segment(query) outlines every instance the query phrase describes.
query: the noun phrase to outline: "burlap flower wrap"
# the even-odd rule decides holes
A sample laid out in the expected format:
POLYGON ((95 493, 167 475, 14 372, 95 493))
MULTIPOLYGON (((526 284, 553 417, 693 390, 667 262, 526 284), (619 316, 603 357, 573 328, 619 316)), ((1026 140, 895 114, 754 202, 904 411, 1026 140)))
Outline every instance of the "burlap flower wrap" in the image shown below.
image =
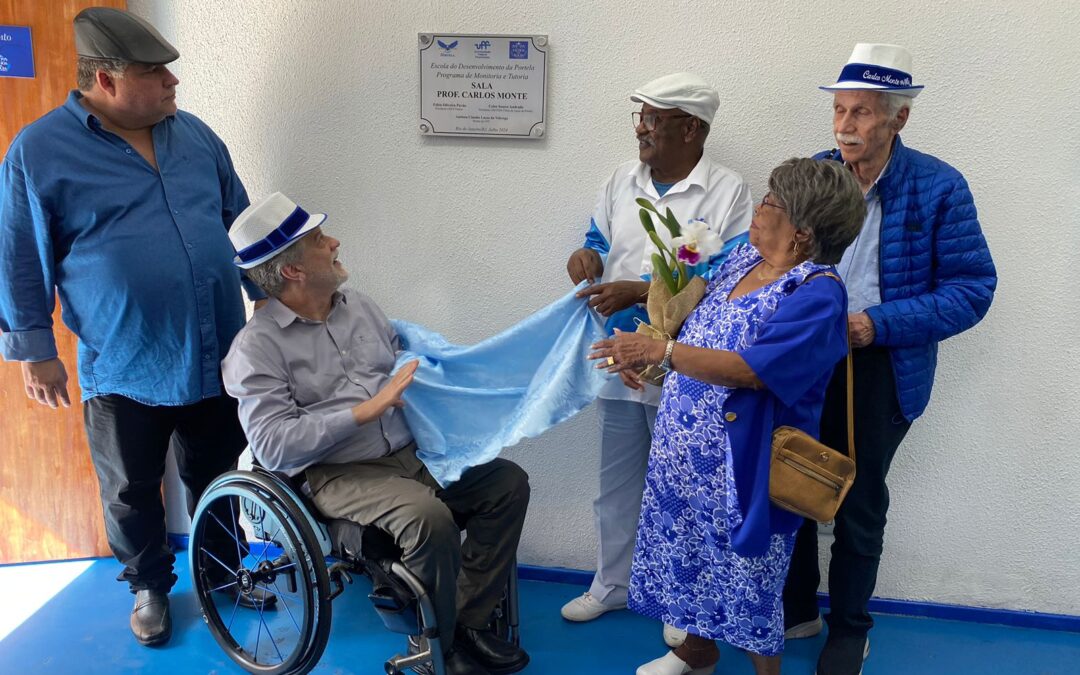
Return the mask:
MULTIPOLYGON (((636 332, 665 341, 675 338, 687 317, 704 296, 707 284, 701 276, 691 278, 687 286, 673 296, 665 283, 660 278, 655 278, 651 281, 647 300, 647 310, 649 317, 649 323, 639 322, 636 332)), ((667 372, 655 365, 650 365, 638 374, 644 382, 655 385, 661 385, 667 372)))
MULTIPOLYGON (((641 208, 639 214, 643 226, 658 251, 652 255, 652 278, 647 298, 648 324, 639 321, 636 332, 664 341, 676 338, 685 320, 704 295, 707 285, 703 277, 694 275, 694 267, 720 251, 722 247, 718 236, 708 228, 704 221, 692 220, 684 231, 669 208, 662 216, 654 205, 643 199, 636 199, 641 208), (671 234, 671 246, 666 245, 657 234, 653 219, 653 214, 671 234)), ((642 380, 653 385, 661 384, 667 372, 656 365, 649 365, 638 374, 642 380)))

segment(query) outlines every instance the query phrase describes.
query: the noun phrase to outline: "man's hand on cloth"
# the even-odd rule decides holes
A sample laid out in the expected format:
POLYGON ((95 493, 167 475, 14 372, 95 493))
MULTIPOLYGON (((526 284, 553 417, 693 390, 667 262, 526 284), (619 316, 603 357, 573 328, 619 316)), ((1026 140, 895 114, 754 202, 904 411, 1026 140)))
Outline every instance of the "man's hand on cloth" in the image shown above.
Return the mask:
POLYGON ((21 370, 27 397, 51 408, 56 409, 60 403, 65 407, 70 407, 71 403, 67 389, 67 382, 68 378, 65 367, 59 357, 37 362, 21 362, 21 370))
POLYGON ((602 277, 604 265, 600 256, 594 249, 582 248, 574 252, 569 259, 567 265, 567 271, 575 286, 585 279, 592 282, 602 277))
POLYGON ((579 291, 576 295, 580 298, 592 296, 588 304, 604 317, 627 308, 645 299, 649 288, 649 282, 643 281, 616 281, 607 283, 594 284, 579 291))
POLYGON ((415 372, 419 364, 419 360, 413 360, 403 365, 394 375, 386 385, 370 399, 353 407, 352 412, 357 424, 365 424, 375 420, 391 407, 401 408, 405 406, 402 396, 405 389, 412 383, 415 372))

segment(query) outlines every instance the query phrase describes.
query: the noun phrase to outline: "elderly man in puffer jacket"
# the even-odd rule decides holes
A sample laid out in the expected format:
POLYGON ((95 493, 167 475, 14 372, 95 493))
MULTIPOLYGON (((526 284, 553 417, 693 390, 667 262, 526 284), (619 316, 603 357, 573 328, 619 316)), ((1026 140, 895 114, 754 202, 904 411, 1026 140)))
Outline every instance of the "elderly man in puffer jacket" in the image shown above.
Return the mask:
MULTIPOLYGON (((896 45, 858 44, 835 85, 820 88, 834 93, 833 123, 838 149, 819 154, 816 158, 842 161, 851 169, 865 193, 867 213, 862 232, 837 266, 849 289, 849 330, 853 351, 855 440, 858 475, 836 518, 829 576, 830 601, 829 636, 817 663, 817 675, 858 675, 869 652, 868 632, 874 623, 866 609, 876 583, 889 498, 885 479, 894 454, 914 419, 923 413, 930 398, 939 342, 974 326, 988 312, 996 286, 996 271, 978 221, 972 196, 964 177, 946 162, 903 146, 899 134, 909 118, 912 100, 923 88, 912 84, 910 52, 896 45)), ((785 592, 785 622, 787 639, 815 636, 823 628, 815 597, 819 582, 816 522, 808 521, 799 532, 785 592)), ((832 448, 846 448, 846 364, 841 360, 829 386, 822 418, 821 440, 832 448)))

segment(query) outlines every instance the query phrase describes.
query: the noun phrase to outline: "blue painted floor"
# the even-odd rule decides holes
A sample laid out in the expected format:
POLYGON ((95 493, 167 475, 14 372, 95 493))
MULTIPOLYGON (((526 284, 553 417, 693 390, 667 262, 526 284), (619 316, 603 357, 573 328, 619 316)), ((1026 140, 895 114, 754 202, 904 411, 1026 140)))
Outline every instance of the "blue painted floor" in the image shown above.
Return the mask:
MULTIPOLYGON (((172 596, 174 634, 170 644, 160 648, 141 648, 129 634, 128 619, 132 598, 114 579, 120 566, 112 560, 97 560, 0 640, 0 673, 114 674, 127 673, 241 673, 219 649, 199 616, 188 575, 186 555, 180 558, 177 571, 181 579, 172 596)), ((1005 674, 1068 675, 1080 674, 1080 634, 905 617, 878 616, 865 675, 1005 674)), ((557 613, 563 602, 584 590, 577 586, 529 581, 521 583, 523 645, 533 657, 526 675, 632 674, 636 666, 665 652, 657 623, 625 611, 609 614, 592 623, 579 625, 564 622, 557 613)), ((314 673, 382 673, 382 662, 388 655, 404 649, 404 638, 385 632, 366 597, 366 585, 361 578, 333 603, 334 621, 328 649, 314 673)), ((786 674, 811 674, 823 637, 790 643, 782 667, 786 674)), ((54 592, 41 579, 41 566, 0 566, 0 591, 27 578, 30 567, 43 594, 54 592)), ((749 674, 753 671, 744 655, 723 647, 719 674, 749 674)), ((12 604, 0 595, 0 614, 8 613, 12 604)), ((61 584, 68 580, 57 567, 56 580, 61 584)))

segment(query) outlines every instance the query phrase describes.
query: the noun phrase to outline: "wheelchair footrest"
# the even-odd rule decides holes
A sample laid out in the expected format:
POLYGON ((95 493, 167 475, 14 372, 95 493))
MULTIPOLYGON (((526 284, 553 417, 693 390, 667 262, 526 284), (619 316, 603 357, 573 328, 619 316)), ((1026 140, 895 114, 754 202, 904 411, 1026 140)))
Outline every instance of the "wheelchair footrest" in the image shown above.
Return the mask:
POLYGON ((419 623, 415 603, 410 601, 404 601, 387 586, 377 587, 368 596, 387 629, 393 632, 408 635, 413 635, 417 633, 419 623))

